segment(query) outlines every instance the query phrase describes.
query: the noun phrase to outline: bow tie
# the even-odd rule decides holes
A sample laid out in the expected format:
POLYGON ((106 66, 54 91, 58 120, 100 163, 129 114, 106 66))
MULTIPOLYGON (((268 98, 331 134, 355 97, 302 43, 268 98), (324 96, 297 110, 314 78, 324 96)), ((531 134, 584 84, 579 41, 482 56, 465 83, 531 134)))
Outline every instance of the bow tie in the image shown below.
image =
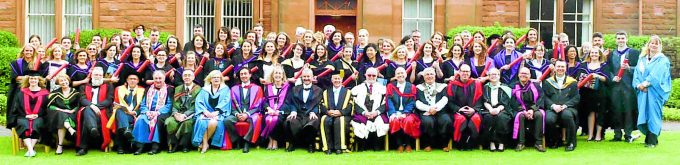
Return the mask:
POLYGON ((310 88, 303 88, 304 91, 310 91, 312 89, 310 88))
POLYGON ((253 85, 251 84, 247 84, 249 85, 242 85, 242 88, 249 88, 253 85))

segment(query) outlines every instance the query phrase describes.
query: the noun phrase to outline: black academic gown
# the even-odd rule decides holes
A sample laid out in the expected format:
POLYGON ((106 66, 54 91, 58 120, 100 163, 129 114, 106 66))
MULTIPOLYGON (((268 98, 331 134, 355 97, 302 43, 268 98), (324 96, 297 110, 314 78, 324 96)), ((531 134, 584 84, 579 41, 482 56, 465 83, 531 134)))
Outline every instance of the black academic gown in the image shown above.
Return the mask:
POLYGON ((287 140, 293 143, 300 142, 311 145, 314 143, 314 139, 318 136, 319 122, 320 114, 319 107, 321 100, 322 89, 314 85, 310 88, 310 93, 307 100, 303 100, 303 85, 299 85, 292 88, 288 101, 286 101, 289 106, 286 106, 286 113, 291 114, 292 112, 296 112, 296 118, 288 118, 284 124, 287 140), (312 113, 316 114, 318 118, 316 119, 310 119, 310 114, 312 113))
POLYGON ((543 81, 543 88, 545 96, 544 98, 546 110, 546 141, 549 146, 556 146, 561 139, 561 130, 556 126, 560 126, 567 129, 566 136, 566 142, 569 143, 576 144, 576 131, 577 129, 576 124, 578 121, 577 107, 580 100, 580 96, 577 87, 577 83, 575 79, 567 76, 560 85, 555 76, 553 76, 543 81), (555 105, 566 105, 567 108, 558 113, 552 107, 553 103, 555 105))
POLYGON ((352 111, 354 106, 353 103, 350 90, 342 87, 339 92, 339 97, 336 99, 332 87, 323 92, 323 99, 320 108, 320 114, 322 114, 320 125, 321 131, 321 140, 323 144, 322 151, 333 150, 345 150, 350 142, 349 137, 349 122, 351 119, 352 111), (328 110, 339 110, 341 114, 340 116, 332 116, 328 115, 328 110), (334 101, 337 99, 337 102, 334 101))

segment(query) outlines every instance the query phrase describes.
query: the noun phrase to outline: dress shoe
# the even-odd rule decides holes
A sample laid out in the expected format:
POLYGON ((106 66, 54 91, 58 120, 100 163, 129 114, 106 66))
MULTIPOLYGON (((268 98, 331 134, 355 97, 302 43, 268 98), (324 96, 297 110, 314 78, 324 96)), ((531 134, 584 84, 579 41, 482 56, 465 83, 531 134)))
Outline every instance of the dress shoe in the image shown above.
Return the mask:
POLYGON ((81 156, 86 155, 88 151, 86 150, 88 149, 79 149, 76 154, 76 156, 81 156))
POLYGON ((168 153, 173 153, 177 152, 177 151, 179 147, 179 146, 174 145, 173 147, 168 150, 168 153))
POLYGON ((425 147, 424 151, 426 152, 430 152, 432 150, 430 146, 426 147, 425 147))
POLYGON ((152 144, 152 148, 148 153, 149 155, 153 155, 159 153, 159 148, 158 143, 154 143, 152 144))
POLYGON ((574 151, 575 149, 575 145, 574 144, 570 144, 565 147, 565 151, 570 152, 570 151, 574 151))
POLYGON ((653 144, 645 144, 645 147, 648 148, 654 148, 657 146, 653 144))
POLYGON ((249 151, 249 143, 247 142, 245 142, 244 147, 242 152, 244 153, 248 153, 249 151))
POLYGON ((313 145, 309 145, 308 149, 308 153, 314 153, 315 151, 315 150, 313 145))
POLYGON ((327 155, 331 155, 332 153, 333 152, 329 149, 330 150, 325 151, 326 156, 327 155))
POLYGON ((404 146, 399 146, 397 150, 399 152, 397 153, 402 153, 404 150, 404 146))
POLYGON ((335 154, 336 152, 336 155, 339 155, 343 153, 344 152, 340 149, 336 150, 335 154))
POLYGON ((99 137, 100 136, 99 132, 96 128, 92 128, 91 130, 90 128, 90 135, 93 137, 99 137))
POLYGON ((138 149, 132 154, 137 155, 143 154, 142 153, 144 148, 142 147, 138 147, 138 149))
POLYGON ((442 150, 445 152, 449 152, 451 150, 447 147, 444 147, 442 150))
POLYGON ((611 139, 610 142, 619 142, 623 140, 620 138, 613 138, 615 139, 611 139))
POLYGON ((121 147, 118 147, 117 152, 117 154, 125 154, 125 150, 121 147))
POLYGON ((515 150, 517 151, 521 151, 526 147, 524 145, 520 143, 519 145, 518 143, 515 150))
POLYGON ((540 152, 546 152, 546 150, 544 146, 542 145, 535 145, 535 148, 540 152))
POLYGON ((292 144, 288 144, 290 145, 286 148, 286 152, 293 152, 295 149, 293 145, 292 144))
POLYGON ((183 147, 182 152, 184 153, 188 153, 190 151, 188 147, 183 147))
POLYGON ((405 151, 409 153, 412 152, 412 147, 409 145, 407 145, 405 151))

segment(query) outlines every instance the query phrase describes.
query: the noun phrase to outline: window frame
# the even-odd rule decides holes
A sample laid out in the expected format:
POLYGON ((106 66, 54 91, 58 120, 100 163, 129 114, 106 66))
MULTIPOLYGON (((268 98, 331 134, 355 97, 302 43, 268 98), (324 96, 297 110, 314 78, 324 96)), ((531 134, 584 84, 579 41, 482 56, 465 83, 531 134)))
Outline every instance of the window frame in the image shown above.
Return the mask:
MULTIPOLYGON (((82 32, 82 30, 89 30, 93 29, 94 17, 93 18, 94 8, 94 0, 89 0, 91 9, 89 14, 67 14, 66 11, 67 6, 65 2, 70 0, 61 0, 62 4, 62 12, 61 10, 62 16, 62 34, 67 35, 69 35, 69 29, 67 29, 67 23, 66 18, 67 16, 80 17, 85 17, 89 16, 91 21, 89 28, 86 28, 80 27, 84 24, 81 22, 77 23, 81 25, 78 26, 82 32)), ((75 32, 75 29, 72 30, 75 32)), ((80 7, 82 6, 78 6, 76 7, 80 7)))
POLYGON ((422 30, 419 29, 420 21, 431 21, 430 31, 431 33, 430 35, 435 33, 434 29, 435 23, 435 18, 434 20, 435 14, 435 0, 431 0, 431 18, 422 18, 420 15, 421 4, 420 1, 422 0, 415 0, 416 2, 416 17, 412 18, 407 18, 406 15, 406 9, 405 5, 407 0, 402 0, 402 7, 401 12, 402 10, 401 21, 402 21, 401 26, 402 35, 407 34, 411 35, 409 33, 413 30, 420 30, 422 34, 422 30), (406 30, 405 28, 405 24, 406 20, 412 20, 416 22, 416 26, 415 29, 406 30))
POLYGON ((25 20, 23 29, 25 30, 25 33, 23 37, 24 39, 24 43, 27 43, 31 41, 29 41, 29 37, 36 33, 31 33, 30 24, 31 16, 52 16, 54 20, 53 21, 53 29, 51 29, 52 33, 55 36, 51 37, 47 37, 40 34, 41 42, 45 43, 46 41, 48 42, 53 38, 58 36, 58 33, 56 29, 58 24, 57 21, 57 13, 59 13, 58 9, 53 5, 54 9, 54 13, 50 14, 43 13, 43 10, 39 11, 41 12, 37 14, 32 14, 30 9, 29 8, 30 4, 31 4, 30 0, 24 0, 25 4, 23 7, 25 12, 24 15, 24 20, 25 20))
MULTIPOLYGON (((563 12, 562 14, 563 18, 567 15, 573 15, 575 19, 576 20, 567 20, 563 19, 562 24, 563 29, 565 27, 567 23, 572 24, 574 24, 575 29, 578 29, 579 24, 581 24, 582 28, 588 28, 587 33, 584 37, 583 31, 577 31, 575 30, 576 35, 570 35, 570 38, 573 37, 574 39, 573 41, 570 39, 570 44, 573 45, 580 47, 582 43, 586 41, 590 41, 591 38, 594 30, 593 23, 594 16, 593 12, 594 0, 583 0, 585 4, 578 4, 578 1, 576 1, 572 2, 577 4, 577 8, 574 13, 569 13, 563 12), (587 3, 589 6, 589 12, 591 13, 585 14, 585 5, 581 12, 580 14, 578 11, 578 5, 582 5, 586 4, 585 1, 590 1, 587 3), (578 21, 578 17, 581 16, 585 16, 583 15, 587 15, 589 21, 578 21), (580 34, 581 38, 580 42, 575 40, 578 39, 576 34, 580 34)), ((566 7, 566 3, 565 5, 562 7, 566 7)))

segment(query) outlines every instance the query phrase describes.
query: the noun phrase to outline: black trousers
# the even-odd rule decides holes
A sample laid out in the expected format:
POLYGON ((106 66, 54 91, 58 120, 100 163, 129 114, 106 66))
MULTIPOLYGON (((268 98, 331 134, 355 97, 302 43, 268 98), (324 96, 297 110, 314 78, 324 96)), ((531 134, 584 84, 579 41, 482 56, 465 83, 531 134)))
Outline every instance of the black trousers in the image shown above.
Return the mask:
POLYGON ((321 149, 325 151, 328 150, 334 150, 347 149, 347 145, 349 134, 349 122, 351 118, 347 116, 331 117, 332 116, 323 115, 320 129, 324 129, 321 132, 321 139, 323 143, 323 148, 321 149))
POLYGON ((315 119, 310 119, 308 114, 304 114, 298 113, 295 119, 289 119, 287 118, 284 124, 286 137, 288 138, 287 141, 292 144, 298 141, 309 144, 310 145, 314 144, 315 138, 318 137, 319 133, 320 117, 315 119))
POLYGON ((537 144, 542 144, 543 130, 543 114, 539 111, 534 111, 533 116, 533 120, 528 120, 523 113, 519 117, 519 126, 518 139, 518 143, 523 144, 525 144, 526 140, 526 131, 528 127, 530 133, 537 144))
POLYGON ((577 128, 576 126, 578 114, 577 110, 573 108, 568 108, 558 113, 553 110, 546 110, 546 129, 545 127, 546 135, 546 143, 549 145, 557 145, 558 142, 561 141, 562 128, 566 129, 565 135, 565 139, 567 144, 572 144, 576 145, 576 134, 577 128))
POLYGON ((450 138, 452 138, 453 128, 453 120, 449 114, 444 112, 439 112, 434 115, 426 116, 421 114, 421 143, 426 147, 431 147, 434 145, 443 147, 447 145, 450 138))

